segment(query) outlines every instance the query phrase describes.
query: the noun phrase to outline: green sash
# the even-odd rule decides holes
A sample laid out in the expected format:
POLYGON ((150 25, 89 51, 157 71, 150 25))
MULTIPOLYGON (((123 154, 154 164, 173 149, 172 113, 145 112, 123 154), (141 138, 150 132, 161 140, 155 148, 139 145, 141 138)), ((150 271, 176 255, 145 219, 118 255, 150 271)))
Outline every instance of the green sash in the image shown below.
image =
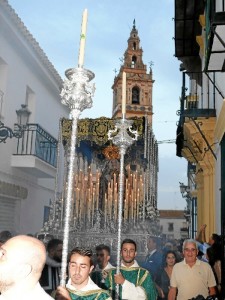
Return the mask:
MULTIPOLYGON (((146 300, 156 300, 157 298, 157 292, 155 286, 155 285, 152 280, 151 276, 147 270, 140 267, 136 267, 130 268, 120 267, 120 271, 123 277, 128 281, 132 283, 137 287, 142 287, 143 291, 144 291, 146 296, 146 300)), ((105 284, 110 291, 113 299, 115 296, 116 289, 116 285, 114 280, 114 276, 116 273, 116 269, 111 269, 105 281, 105 284)), ((122 299, 122 286, 120 285, 119 287, 120 299, 122 299)))
POLYGON ((88 300, 104 300, 109 299, 110 296, 108 292, 101 289, 88 291, 76 291, 76 292, 69 289, 68 289, 70 296, 72 300, 85 300, 83 299, 88 300))

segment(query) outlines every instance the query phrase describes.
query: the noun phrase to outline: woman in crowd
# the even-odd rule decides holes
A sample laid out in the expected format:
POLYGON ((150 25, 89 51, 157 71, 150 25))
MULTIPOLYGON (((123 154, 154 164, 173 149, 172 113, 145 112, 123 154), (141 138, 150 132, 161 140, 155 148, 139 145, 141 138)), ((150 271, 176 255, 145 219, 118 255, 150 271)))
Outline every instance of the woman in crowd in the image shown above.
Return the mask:
POLYGON ((206 252, 206 256, 208 260, 208 262, 212 268, 215 278, 216 279, 218 296, 220 296, 221 292, 221 265, 222 255, 221 246, 217 245, 218 244, 213 244, 211 247, 207 248, 206 252))
POLYGON ((166 252, 165 256, 165 260, 164 265, 158 274, 155 281, 159 296, 158 299, 168 299, 168 295, 170 284, 170 280, 173 268, 173 267, 177 261, 176 253, 172 250, 170 250, 166 252))

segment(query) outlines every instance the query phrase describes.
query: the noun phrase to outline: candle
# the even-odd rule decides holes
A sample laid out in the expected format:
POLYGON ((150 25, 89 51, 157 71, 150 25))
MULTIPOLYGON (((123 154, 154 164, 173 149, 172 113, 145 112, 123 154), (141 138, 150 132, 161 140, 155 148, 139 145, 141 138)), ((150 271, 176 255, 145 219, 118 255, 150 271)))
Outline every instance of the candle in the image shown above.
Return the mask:
POLYGON ((79 54, 78 63, 78 67, 83 67, 84 63, 84 53, 86 38, 87 21, 87 9, 85 9, 83 13, 82 22, 81 30, 80 43, 79 54))
POLYGON ((126 74, 127 73, 123 72, 122 77, 122 114, 125 114, 126 112, 126 74))

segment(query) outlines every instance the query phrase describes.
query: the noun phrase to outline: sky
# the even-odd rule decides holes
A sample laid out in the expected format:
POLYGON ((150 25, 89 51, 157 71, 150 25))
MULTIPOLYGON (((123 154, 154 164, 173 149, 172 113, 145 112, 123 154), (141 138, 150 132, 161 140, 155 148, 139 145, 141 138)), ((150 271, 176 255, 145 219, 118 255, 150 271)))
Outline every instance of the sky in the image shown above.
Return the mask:
MULTIPOLYGON (((84 0, 80 1, 72 0, 7 0, 11 5, 45 53, 63 79, 65 78, 65 71, 70 68, 77 67, 81 27, 82 13, 86 7, 88 12, 87 36, 85 50, 84 67, 92 71, 95 75, 94 82, 96 87, 92 108, 86 110, 81 114, 81 118, 112 117, 112 86, 115 75, 115 70, 119 71, 122 58, 127 47, 127 42, 135 18, 136 26, 140 39, 140 44, 143 50, 143 62, 148 66, 152 62, 154 84, 153 89, 153 130, 157 141, 176 140, 176 125, 179 119, 176 113, 179 107, 182 79, 179 70, 180 63, 174 55, 175 51, 174 36, 174 0, 144 0, 140 1, 132 0, 84 0)), ((176 148, 175 143, 159 143, 158 203, 158 209, 184 209, 186 204, 180 193, 179 182, 187 183, 187 164, 185 159, 176 157, 176 148)))

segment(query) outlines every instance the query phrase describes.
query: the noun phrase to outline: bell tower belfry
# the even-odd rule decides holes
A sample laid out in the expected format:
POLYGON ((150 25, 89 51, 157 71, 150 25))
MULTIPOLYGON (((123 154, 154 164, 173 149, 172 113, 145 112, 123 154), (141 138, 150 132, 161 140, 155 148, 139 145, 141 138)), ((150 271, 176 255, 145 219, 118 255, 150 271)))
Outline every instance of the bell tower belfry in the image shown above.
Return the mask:
POLYGON ((114 82, 112 87, 113 91, 113 101, 112 118, 122 117, 122 75, 123 71, 126 72, 126 118, 135 117, 139 117, 146 116, 151 127, 152 123, 152 89, 154 81, 152 78, 152 70, 150 67, 150 71, 151 72, 147 73, 147 68, 142 59, 143 51, 140 45, 140 39, 138 35, 138 31, 135 25, 135 19, 133 25, 128 42, 128 46, 124 54, 123 64, 121 65, 119 73, 114 79, 114 82))

